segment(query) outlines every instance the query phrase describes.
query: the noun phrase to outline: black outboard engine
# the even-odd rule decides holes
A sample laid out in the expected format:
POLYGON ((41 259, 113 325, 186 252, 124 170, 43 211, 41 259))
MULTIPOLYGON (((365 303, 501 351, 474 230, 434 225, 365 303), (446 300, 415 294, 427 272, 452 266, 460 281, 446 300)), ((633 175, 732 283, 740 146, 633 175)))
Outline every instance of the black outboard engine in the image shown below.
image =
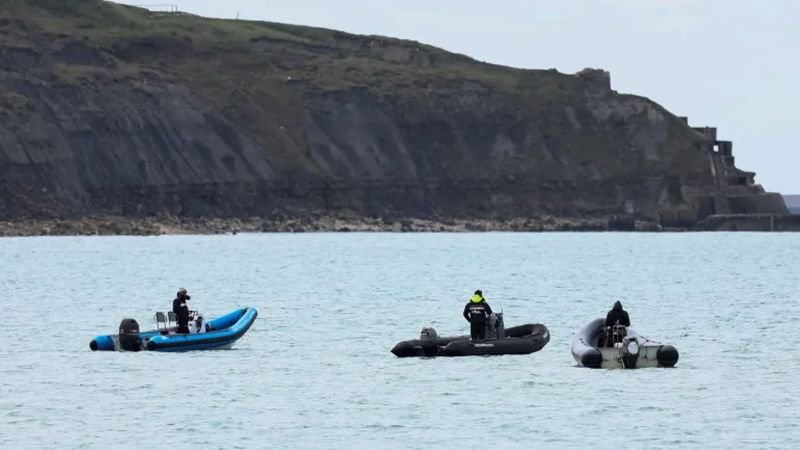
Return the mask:
POLYGON ((438 335, 435 329, 431 327, 426 327, 421 330, 419 342, 420 341, 419 347, 420 346, 423 356, 429 357, 436 356, 437 350, 436 340, 438 339, 438 335))
POLYGON ((129 319, 123 319, 119 327, 119 342, 122 350, 131 351, 140 351, 141 349, 139 339, 139 333, 140 331, 138 322, 136 320, 127 318, 129 319))
POLYGON ((494 313, 490 315, 489 319, 486 324, 487 329, 486 338, 489 339, 505 339, 505 332, 503 316, 502 312, 499 313, 494 313))
POLYGON ((633 337, 629 338, 625 337, 622 342, 622 357, 625 369, 631 369, 636 368, 640 349, 638 341, 633 337))
POLYGON ((435 329, 431 327, 426 327, 421 330, 420 336, 420 340, 423 341, 433 341, 437 339, 438 335, 435 329))

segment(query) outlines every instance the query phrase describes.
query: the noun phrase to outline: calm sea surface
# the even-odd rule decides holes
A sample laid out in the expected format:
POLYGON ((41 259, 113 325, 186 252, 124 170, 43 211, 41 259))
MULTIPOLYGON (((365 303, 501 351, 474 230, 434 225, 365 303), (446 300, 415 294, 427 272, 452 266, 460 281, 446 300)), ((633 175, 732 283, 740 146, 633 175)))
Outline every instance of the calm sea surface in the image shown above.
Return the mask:
POLYGON ((797 448, 800 444, 800 234, 723 233, 705 234, 486 233, 482 234, 267 234, 212 236, 37 238, 0 239, 0 448, 494 448, 797 448), (170 309, 176 289, 187 287, 193 308, 213 317, 245 305, 258 308, 260 318, 233 350, 175 354, 90 352, 88 344, 94 335, 114 333, 122 317, 135 317, 144 328, 152 328, 154 311, 170 309), (422 359, 398 359, 388 351, 398 341, 417 337, 422 326, 433 325, 441 335, 469 332, 460 312, 473 290, 481 288, 494 309, 504 309, 507 327, 535 321, 549 326, 553 339, 541 352, 523 356, 422 359), (655 340, 674 344, 681 353, 677 368, 610 371, 577 368, 569 352, 572 335, 589 320, 603 315, 617 298, 623 302, 637 331, 655 340))

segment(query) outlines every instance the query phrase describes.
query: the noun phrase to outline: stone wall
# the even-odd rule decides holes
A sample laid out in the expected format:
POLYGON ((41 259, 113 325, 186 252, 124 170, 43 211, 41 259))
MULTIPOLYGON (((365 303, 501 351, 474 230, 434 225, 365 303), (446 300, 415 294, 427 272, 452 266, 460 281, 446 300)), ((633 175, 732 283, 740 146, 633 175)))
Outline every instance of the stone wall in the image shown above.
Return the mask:
MULTIPOLYGON (((755 172, 741 170, 735 166, 735 158, 733 152, 733 142, 726 140, 718 140, 717 135, 717 129, 713 127, 693 127, 703 138, 699 148, 708 155, 709 168, 715 184, 716 189, 711 197, 711 208, 707 208, 706 213, 717 214, 755 214, 759 213, 778 214, 787 214, 788 210, 781 196, 776 193, 767 193, 762 186, 755 181, 755 172)), ((707 214, 699 214, 698 220, 702 220, 707 214)), ((707 204, 707 200, 700 200, 702 204, 707 204)))
POLYGON ((742 231, 761 232, 765 231, 794 232, 800 231, 800 215, 776 214, 729 214, 727 215, 716 215, 710 216, 699 222, 692 228, 696 231, 742 231))

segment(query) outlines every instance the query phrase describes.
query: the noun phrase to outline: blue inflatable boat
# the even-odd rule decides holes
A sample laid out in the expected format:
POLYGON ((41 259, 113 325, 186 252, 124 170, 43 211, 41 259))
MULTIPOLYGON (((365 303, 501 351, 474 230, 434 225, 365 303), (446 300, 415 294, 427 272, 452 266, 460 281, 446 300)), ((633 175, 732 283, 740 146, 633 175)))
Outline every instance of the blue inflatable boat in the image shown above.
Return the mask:
POLYGON ((90 349, 94 351, 139 351, 143 350, 171 352, 182 351, 220 349, 229 348, 250 329, 257 316, 257 312, 255 308, 246 307, 232 312, 205 323, 192 322, 190 328, 193 332, 188 334, 176 333, 174 327, 158 327, 165 322, 157 320, 157 329, 148 331, 140 332, 138 323, 132 319, 125 319, 120 323, 119 334, 115 335, 103 335, 95 337, 90 343, 90 349))

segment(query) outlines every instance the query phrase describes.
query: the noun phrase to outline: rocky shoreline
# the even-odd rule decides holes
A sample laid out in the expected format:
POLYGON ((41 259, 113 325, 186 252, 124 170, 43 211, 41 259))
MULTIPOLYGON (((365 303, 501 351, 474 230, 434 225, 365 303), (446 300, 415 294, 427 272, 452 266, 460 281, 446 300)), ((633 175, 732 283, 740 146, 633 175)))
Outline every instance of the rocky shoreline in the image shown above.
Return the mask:
MULTIPOLYGON (((331 216, 292 218, 194 218, 163 216, 159 217, 135 218, 115 216, 104 216, 75 219, 64 219, 0 221, 0 236, 66 236, 89 235, 134 235, 217 234, 248 232, 470 232, 493 231, 604 231, 618 229, 606 218, 559 218, 547 216, 539 218, 516 218, 504 220, 472 219, 433 219, 407 218, 390 220, 379 218, 362 218, 343 216, 331 216)), ((635 231, 661 231, 660 227, 652 223, 636 221, 633 225, 635 231)))

